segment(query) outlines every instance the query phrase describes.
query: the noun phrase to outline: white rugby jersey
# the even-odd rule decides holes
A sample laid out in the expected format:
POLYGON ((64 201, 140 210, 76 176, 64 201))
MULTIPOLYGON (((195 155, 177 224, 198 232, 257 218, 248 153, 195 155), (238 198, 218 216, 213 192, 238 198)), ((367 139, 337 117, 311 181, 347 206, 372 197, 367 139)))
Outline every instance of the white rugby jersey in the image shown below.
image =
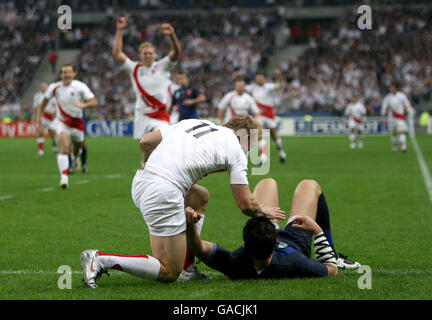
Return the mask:
POLYGON ((413 109, 406 95, 402 92, 399 91, 394 94, 390 93, 384 98, 383 103, 381 109, 381 115, 386 115, 389 110, 391 114, 394 119, 406 120, 407 109, 409 113, 413 109))
POLYGON ((33 100, 33 108, 35 109, 39 108, 39 107, 41 104, 45 95, 40 91, 39 91, 34 95, 33 100))
POLYGON ((85 102, 95 97, 91 90, 90 90, 86 84, 78 80, 73 80, 70 85, 64 86, 62 81, 57 82, 50 84, 45 94, 45 98, 50 99, 54 98, 57 106, 57 113, 56 118, 64 123, 68 126, 77 129, 84 130, 83 113, 83 109, 75 106, 75 102, 85 102))
MULTIPOLYGON (((180 88, 180 85, 179 85, 172 81, 171 80, 168 86, 169 101, 168 106, 170 106, 172 102, 174 93, 176 90, 180 88)), ((173 107, 173 112, 178 112, 178 107, 177 105, 173 107)))
POLYGON ((189 119, 161 129, 162 141, 151 154, 145 166, 144 171, 149 172, 167 180, 181 189, 186 194, 190 187, 203 177, 211 173, 225 171, 229 172, 231 184, 248 184, 247 173, 247 167, 248 163, 247 158, 241 147, 238 138, 232 130, 222 126, 218 126, 209 121, 194 119, 189 119))
POLYGON ((365 106, 360 102, 355 102, 357 103, 352 103, 348 104, 345 110, 345 115, 349 117, 349 118, 357 123, 361 123, 363 122, 363 118, 366 114, 367 112, 365 106))
POLYGON ((273 119, 274 117, 274 104, 276 91, 280 88, 280 85, 275 83, 264 83, 263 85, 259 85, 255 83, 246 86, 246 91, 250 92, 260 110, 260 115, 273 119))
POLYGON ((170 98, 168 88, 171 82, 170 77, 170 70, 175 66, 176 62, 172 61, 168 56, 164 56, 166 57, 154 62, 151 67, 147 67, 138 62, 133 61, 127 58, 122 68, 124 70, 129 74, 136 96, 135 111, 157 119, 169 121, 169 115, 166 109, 170 102, 170 98))
POLYGON ((260 112, 259 109, 252 96, 245 92, 240 95, 235 90, 227 93, 221 100, 218 106, 218 109, 226 111, 225 113, 225 117, 224 121, 226 122, 232 117, 236 115, 244 115, 251 114, 253 115, 260 112))

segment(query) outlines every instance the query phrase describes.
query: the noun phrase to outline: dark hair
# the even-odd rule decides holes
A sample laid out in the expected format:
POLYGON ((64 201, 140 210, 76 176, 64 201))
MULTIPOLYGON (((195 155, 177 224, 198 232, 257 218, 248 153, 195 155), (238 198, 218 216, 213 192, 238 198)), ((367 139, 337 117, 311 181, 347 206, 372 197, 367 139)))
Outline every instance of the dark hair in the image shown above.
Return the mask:
POLYGON ((76 73, 76 70, 73 64, 69 63, 67 63, 63 64, 60 68, 60 70, 61 72, 63 68, 66 67, 71 67, 74 73, 75 71, 76 73))
POLYGON ((267 259, 273 252, 277 241, 277 233, 276 229, 274 225, 271 221, 266 218, 262 217, 255 217, 248 220, 243 230, 243 235, 244 245, 247 250, 249 250, 253 257, 259 260, 267 259))

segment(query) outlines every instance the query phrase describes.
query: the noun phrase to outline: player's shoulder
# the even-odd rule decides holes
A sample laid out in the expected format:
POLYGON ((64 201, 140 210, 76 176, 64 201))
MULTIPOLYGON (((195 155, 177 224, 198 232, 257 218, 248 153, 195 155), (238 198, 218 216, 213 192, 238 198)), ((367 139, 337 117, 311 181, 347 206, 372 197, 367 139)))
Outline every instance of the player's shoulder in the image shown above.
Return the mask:
POLYGON ((83 82, 79 80, 76 80, 76 79, 72 81, 71 85, 74 87, 80 88, 84 88, 88 86, 83 82))

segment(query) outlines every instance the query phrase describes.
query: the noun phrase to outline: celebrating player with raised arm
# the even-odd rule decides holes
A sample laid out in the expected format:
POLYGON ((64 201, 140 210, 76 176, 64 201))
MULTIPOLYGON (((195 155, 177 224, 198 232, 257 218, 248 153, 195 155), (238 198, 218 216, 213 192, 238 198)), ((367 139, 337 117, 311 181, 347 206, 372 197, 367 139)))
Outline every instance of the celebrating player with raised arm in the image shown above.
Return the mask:
MULTIPOLYGON (((262 216, 271 219, 284 219, 285 213, 277 207, 265 207, 257 203, 249 188, 247 174, 247 151, 256 143, 258 124, 251 116, 235 116, 223 126, 218 126, 209 121, 192 119, 182 121, 175 125, 163 128, 145 135, 140 142, 143 153, 149 156, 144 168, 137 171, 132 183, 132 197, 135 204, 140 210, 149 229, 151 246, 153 256, 122 256, 104 253, 94 250, 86 250, 81 255, 81 262, 84 272, 84 283, 95 289, 97 278, 107 269, 116 268, 137 276, 148 279, 169 282, 177 280, 184 266, 186 250, 186 220, 184 209, 198 181, 203 177, 214 172, 227 171, 230 176, 230 185, 235 201, 243 213, 251 217, 262 216)), ((202 209, 206 207, 206 202, 197 202, 202 209)))
POLYGON ((69 168, 69 153, 71 149, 71 141, 73 144, 73 150, 76 158, 80 149, 84 144, 84 128, 83 109, 97 106, 98 103, 94 95, 87 85, 78 80, 74 80, 77 74, 74 68, 71 64, 66 64, 61 67, 60 76, 62 80, 49 85, 39 109, 37 122, 39 127, 42 126, 42 116, 47 105, 51 99, 55 99, 57 107, 56 120, 55 128, 60 146, 60 151, 57 157, 57 162, 61 177, 60 185, 63 189, 69 186, 68 172, 69 168))
MULTIPOLYGON (((246 86, 246 91, 250 92, 260 110, 260 114, 259 121, 263 128, 269 129, 272 140, 274 141, 279 154, 280 162, 285 162, 286 154, 283 147, 281 138, 277 136, 277 123, 275 119, 274 104, 276 93, 284 88, 284 81, 279 69, 274 69, 274 75, 277 82, 267 82, 264 73, 258 72, 255 77, 255 82, 246 86)), ((259 148, 261 155, 261 161, 264 163, 268 161, 266 150, 266 142, 263 138, 259 143, 259 148)))
POLYGON ((181 46, 173 28, 170 24, 166 23, 158 25, 160 30, 164 35, 168 35, 171 41, 171 50, 168 55, 157 61, 156 60, 156 49, 154 45, 148 42, 143 43, 138 47, 141 62, 132 61, 123 51, 123 31, 127 26, 129 16, 118 17, 116 25, 117 27, 112 53, 115 58, 121 67, 129 74, 136 96, 134 119, 134 131, 133 135, 134 139, 140 139, 147 133, 169 125, 170 120, 170 116, 167 110, 170 100, 168 87, 171 83, 170 78, 170 71, 174 66, 179 57, 181 50, 181 46))

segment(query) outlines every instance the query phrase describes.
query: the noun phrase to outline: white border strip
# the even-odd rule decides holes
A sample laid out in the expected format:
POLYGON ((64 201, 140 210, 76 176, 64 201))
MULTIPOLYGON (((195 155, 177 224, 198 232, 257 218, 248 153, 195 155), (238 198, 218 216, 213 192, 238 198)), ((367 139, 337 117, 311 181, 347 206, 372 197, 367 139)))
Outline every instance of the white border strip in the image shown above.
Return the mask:
POLYGON ((416 153, 418 162, 423 176, 427 191, 428 191, 431 204, 432 206, 432 179, 426 163, 424 159, 423 155, 415 137, 411 138, 414 149, 416 153))

